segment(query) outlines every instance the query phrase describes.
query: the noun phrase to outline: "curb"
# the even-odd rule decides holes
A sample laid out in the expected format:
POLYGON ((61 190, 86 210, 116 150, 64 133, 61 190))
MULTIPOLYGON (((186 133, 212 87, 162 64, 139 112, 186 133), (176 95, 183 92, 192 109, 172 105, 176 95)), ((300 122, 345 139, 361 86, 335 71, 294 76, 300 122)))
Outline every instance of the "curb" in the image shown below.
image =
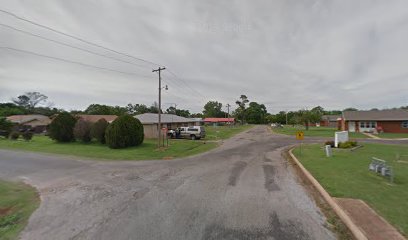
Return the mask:
POLYGON ((360 229, 341 208, 334 200, 329 194, 320 184, 310 173, 309 171, 304 168, 304 167, 294 155, 292 152, 294 148, 293 148, 289 150, 289 154, 291 157, 301 170, 302 172, 312 184, 318 191, 325 200, 330 206, 343 222, 349 229, 353 235, 357 240, 368 240, 368 239, 360 229))

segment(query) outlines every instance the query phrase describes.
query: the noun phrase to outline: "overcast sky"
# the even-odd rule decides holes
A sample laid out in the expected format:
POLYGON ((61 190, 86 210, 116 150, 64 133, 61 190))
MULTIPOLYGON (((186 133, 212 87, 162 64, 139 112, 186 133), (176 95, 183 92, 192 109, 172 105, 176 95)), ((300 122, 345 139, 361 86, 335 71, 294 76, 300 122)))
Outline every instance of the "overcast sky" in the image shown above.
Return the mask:
MULTIPOLYGON (((242 94, 246 94, 250 100, 266 104, 269 111, 292 110, 320 105, 327 109, 341 109, 352 106, 363 109, 403 106, 408 104, 408 0, 340 0, 336 1, 318 0, 253 0, 249 1, 215 0, 211 1, 137 0, 120 1, 54 0, 30 1, 0 0, 0 9, 106 47, 165 66, 172 72, 163 71, 163 82, 169 86, 169 90, 163 92, 163 108, 167 108, 170 103, 176 103, 178 108, 185 108, 197 113, 208 100, 215 100, 234 105, 235 100, 242 94)), ((150 105, 157 100, 158 78, 152 71, 155 65, 113 53, 55 33, 0 12, 0 28, 0 46, 27 51, 123 72, 119 73, 56 60, 0 47, 0 102, 4 102, 27 91, 38 91, 48 96, 55 106, 67 109, 83 109, 91 103, 96 103, 123 106, 130 102, 150 105), (122 62, 95 55, 12 30, 11 27, 118 59, 122 62)))

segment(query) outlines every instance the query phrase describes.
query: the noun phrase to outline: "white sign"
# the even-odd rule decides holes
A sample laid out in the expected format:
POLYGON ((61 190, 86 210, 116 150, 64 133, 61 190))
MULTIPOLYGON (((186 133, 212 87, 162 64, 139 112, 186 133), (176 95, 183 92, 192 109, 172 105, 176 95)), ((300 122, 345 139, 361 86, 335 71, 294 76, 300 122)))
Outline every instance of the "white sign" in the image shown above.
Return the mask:
POLYGON ((339 143, 341 142, 345 142, 349 141, 349 138, 348 131, 343 131, 339 132, 335 132, 335 147, 337 148, 339 143))

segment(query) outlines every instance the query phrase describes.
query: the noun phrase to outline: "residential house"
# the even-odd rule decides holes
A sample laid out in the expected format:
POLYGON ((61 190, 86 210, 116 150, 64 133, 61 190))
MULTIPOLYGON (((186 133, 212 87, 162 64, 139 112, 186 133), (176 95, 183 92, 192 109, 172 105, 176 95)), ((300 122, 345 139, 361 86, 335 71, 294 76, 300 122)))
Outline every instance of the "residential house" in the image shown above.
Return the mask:
POLYGON ((341 115, 323 115, 320 122, 320 126, 323 127, 330 127, 337 128, 339 125, 340 120, 341 122, 341 115))
POLYGON ((375 131, 389 133, 408 133, 408 110, 397 109, 395 110, 382 110, 360 111, 347 111, 343 112, 342 116, 341 123, 342 130, 353 132, 373 132, 375 131))
POLYGON ((47 128, 47 126, 51 123, 51 119, 49 117, 42 115, 34 114, 36 115, 14 115, 6 117, 6 119, 15 124, 14 130, 19 131, 24 131, 29 130, 38 133, 46 132, 47 128))
MULTIPOLYGON (((175 129, 179 127, 188 126, 195 126, 200 125, 200 121, 197 121, 197 119, 191 119, 179 116, 172 114, 161 114, 161 125, 160 129, 164 128, 171 129, 175 129)), ((144 133, 146 138, 157 138, 158 134, 158 113, 146 113, 144 114, 136 115, 135 117, 140 120, 143 125, 144 129, 144 133)))

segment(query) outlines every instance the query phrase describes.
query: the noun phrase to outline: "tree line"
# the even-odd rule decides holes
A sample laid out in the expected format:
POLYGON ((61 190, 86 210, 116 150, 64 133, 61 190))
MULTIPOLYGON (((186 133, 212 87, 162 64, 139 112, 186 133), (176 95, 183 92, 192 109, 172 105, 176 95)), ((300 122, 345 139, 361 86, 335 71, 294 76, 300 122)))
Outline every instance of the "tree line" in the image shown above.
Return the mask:
MULTIPOLYGON (((246 95, 240 95, 235 102, 235 110, 228 113, 226 107, 221 102, 213 100, 208 101, 203 107, 203 111, 198 113, 192 113, 186 109, 180 109, 173 106, 168 107, 163 113, 173 114, 184 117, 205 118, 211 117, 222 118, 229 116, 234 117, 237 121, 242 123, 259 124, 273 123, 286 124, 301 124, 308 127, 310 123, 318 123, 323 115, 339 115, 343 112, 340 110, 325 110, 320 105, 309 110, 305 109, 301 109, 296 111, 281 111, 276 114, 268 113, 265 105, 254 101, 250 101, 246 95)), ((56 108, 48 100, 47 96, 38 92, 28 92, 24 94, 12 99, 12 102, 6 103, 0 103, 0 117, 23 114, 39 114, 49 116, 64 112, 64 109, 56 108)), ((84 110, 70 110, 71 114, 111 115, 121 116, 126 114, 131 115, 135 115, 147 113, 159 113, 158 103, 154 102, 149 106, 142 104, 134 104, 130 103, 125 106, 112 106, 100 104, 91 104, 84 110)), ((347 108, 342 111, 356 111, 359 109, 353 108, 347 108)), ((399 108, 408 110, 408 106, 404 106, 399 108)), ((379 109, 370 109, 374 111, 379 109)))

